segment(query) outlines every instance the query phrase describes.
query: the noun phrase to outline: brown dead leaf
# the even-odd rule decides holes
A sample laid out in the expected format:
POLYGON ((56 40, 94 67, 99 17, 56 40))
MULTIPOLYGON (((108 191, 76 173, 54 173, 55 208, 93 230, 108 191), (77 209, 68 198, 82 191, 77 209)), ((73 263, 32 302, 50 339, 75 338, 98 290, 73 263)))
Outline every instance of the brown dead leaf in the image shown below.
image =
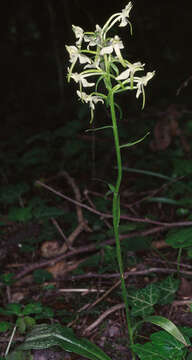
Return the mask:
POLYGON ((43 242, 43 243, 40 249, 41 255, 42 257, 46 258, 50 258, 57 255, 59 251, 60 245, 59 247, 59 243, 55 240, 56 241, 52 240, 54 241, 47 241, 43 242))
POLYGON ((69 262, 65 262, 63 259, 62 261, 58 262, 54 265, 46 268, 47 271, 51 273, 54 279, 55 279, 62 276, 62 277, 66 275, 68 273, 76 269, 80 263, 84 261, 85 260, 73 261, 69 262))

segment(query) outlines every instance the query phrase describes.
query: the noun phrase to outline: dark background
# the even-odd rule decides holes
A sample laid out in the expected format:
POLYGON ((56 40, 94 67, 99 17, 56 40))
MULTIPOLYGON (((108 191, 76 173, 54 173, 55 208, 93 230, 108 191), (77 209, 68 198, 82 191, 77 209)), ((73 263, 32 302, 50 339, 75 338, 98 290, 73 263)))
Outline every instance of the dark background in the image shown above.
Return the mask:
MULTIPOLYGON (((41 0, 37 1, 22 0, 18 1, 5 1, 2 7, 0 26, 1 40, 0 44, 1 54, 1 105, 0 109, 1 127, 1 137, 13 135, 16 127, 30 132, 42 130, 46 128, 56 128, 75 116, 75 108, 77 101, 73 84, 66 84, 66 68, 68 64, 68 56, 65 50, 65 44, 73 45, 75 40, 71 28, 72 24, 78 25, 87 30, 94 30, 97 23, 102 26, 109 16, 125 7, 127 1, 105 1, 99 0, 95 1, 61 0, 41 0)), ((147 91, 147 106, 156 106, 162 109, 172 103, 180 103, 191 107, 191 83, 176 97, 176 93, 181 83, 191 76, 191 2, 184 1, 184 5, 170 0, 163 1, 135 0, 130 16, 133 28, 133 37, 130 36, 128 28, 124 28, 120 33, 125 43, 127 53, 126 57, 131 61, 140 61, 146 63, 146 71, 156 70, 156 74, 147 91)), ((130 104, 130 111, 140 111, 140 104, 130 104)), ((124 101, 129 101, 127 96, 124 101)))

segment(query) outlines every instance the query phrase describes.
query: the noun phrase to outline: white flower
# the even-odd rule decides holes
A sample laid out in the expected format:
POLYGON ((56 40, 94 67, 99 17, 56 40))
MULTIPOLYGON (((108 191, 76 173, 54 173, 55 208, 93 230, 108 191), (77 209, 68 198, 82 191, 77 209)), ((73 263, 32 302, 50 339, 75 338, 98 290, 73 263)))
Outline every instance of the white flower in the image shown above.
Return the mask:
POLYGON ((83 102, 88 103, 89 103, 90 108, 93 110, 95 110, 95 104, 97 104, 100 100, 100 102, 104 103, 103 99, 100 96, 96 95, 89 95, 84 92, 79 92, 81 91, 77 90, 77 94, 83 102))
POLYGON ((109 54, 113 52, 114 49, 115 51, 117 56, 119 57, 120 49, 123 49, 124 47, 123 43, 122 42, 119 37, 119 36, 116 35, 114 38, 110 39, 110 40, 109 44, 101 49, 100 54, 100 55, 109 54))
POLYGON ((72 73, 71 76, 76 83, 80 83, 80 86, 87 87, 91 87, 95 85, 95 83, 89 83, 86 79, 87 76, 90 76, 90 74, 84 74, 72 73))
POLYGON ((91 68, 97 69, 100 70, 100 65, 101 57, 99 56, 95 59, 96 60, 91 63, 93 64, 88 64, 84 66, 84 69, 91 68))
POLYGON ((143 96, 144 96, 144 86, 146 86, 149 80, 155 75, 155 71, 152 72, 149 72, 144 76, 140 78, 134 78, 135 81, 137 81, 137 89, 136 98, 138 98, 142 92, 143 96))
POLYGON ((101 49, 100 54, 101 55, 107 54, 111 54, 114 50, 115 52, 117 57, 124 67, 125 65, 125 63, 121 54, 120 48, 121 49, 125 48, 124 47, 123 43, 120 39, 119 36, 116 35, 115 37, 110 39, 109 44, 101 49))
POLYGON ((128 63, 130 64, 126 65, 128 66, 128 69, 124 70, 120 75, 116 77, 116 80, 124 80, 128 79, 127 80, 131 77, 133 77, 135 72, 138 71, 143 70, 143 68, 145 64, 141 64, 141 62, 137 62, 133 64, 128 63))
POLYGON ((79 49, 75 46, 67 46, 66 44, 66 49, 68 52, 70 57, 70 61, 74 66, 77 60, 78 59, 80 60, 78 61, 82 64, 88 63, 91 64, 91 59, 85 55, 81 53, 79 49))
POLYGON ((75 34, 75 36, 78 40, 77 39, 76 44, 78 47, 81 46, 82 41, 84 36, 84 32, 82 28, 78 26, 72 25, 72 29, 75 34))
POLYGON ((131 2, 130 1, 122 11, 120 15, 119 14, 119 19, 117 20, 121 21, 119 25, 120 27, 124 27, 125 26, 129 23, 130 23, 127 19, 129 16, 130 10, 131 12, 132 6, 133 6, 131 2))
POLYGON ((109 18, 105 24, 102 29, 102 37, 105 38, 107 33, 115 24, 115 23, 120 22, 119 26, 122 27, 127 26, 125 25, 129 24, 132 31, 132 29, 131 24, 129 20, 128 21, 130 10, 131 12, 132 7, 132 3, 130 2, 129 2, 124 9, 120 12, 114 14, 109 18))
POLYGON ((78 90, 77 89, 77 94, 82 101, 83 102, 88 103, 90 108, 91 116, 90 123, 94 122, 93 121, 94 116, 95 104, 96 104, 100 101, 102 103, 104 103, 103 98, 102 100, 101 96, 97 95, 91 95, 91 94, 89 95, 84 92, 82 92, 78 90))
POLYGON ((96 25, 96 29, 94 33, 92 34, 94 35, 84 35, 84 41, 89 43, 87 47, 88 50, 90 46, 96 46, 100 45, 101 46, 102 41, 101 37, 102 29, 99 25, 96 25))

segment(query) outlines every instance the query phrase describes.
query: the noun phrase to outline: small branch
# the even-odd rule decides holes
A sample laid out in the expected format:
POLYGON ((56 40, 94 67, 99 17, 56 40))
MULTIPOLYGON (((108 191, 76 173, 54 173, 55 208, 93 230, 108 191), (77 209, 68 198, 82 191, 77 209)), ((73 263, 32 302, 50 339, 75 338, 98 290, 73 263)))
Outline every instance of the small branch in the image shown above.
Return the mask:
MULTIPOLYGON (((106 297, 107 296, 116 288, 121 284, 121 280, 119 280, 111 287, 99 298, 91 304, 88 306, 88 310, 89 310, 102 301, 103 301, 104 297, 105 299, 106 297)), ((124 277, 125 281, 128 276, 128 272, 125 276, 125 272, 124 274, 124 277)))
MULTIPOLYGON (((147 275, 151 273, 167 273, 169 274, 174 273, 178 273, 177 269, 161 268, 159 268, 153 267, 148 269, 142 270, 137 270, 126 272, 124 272, 124 276, 126 277, 135 276, 142 276, 147 275)), ((102 274, 92 273, 93 272, 90 273, 69 277, 65 280, 71 281, 72 279, 73 281, 88 278, 95 278, 100 279, 98 278, 106 279, 119 278, 120 276, 120 274, 119 273, 111 274, 102 274)), ((180 270, 179 273, 185 275, 192 276, 192 271, 190 271, 180 270)))
POLYGON ((101 289, 101 290, 96 289, 82 288, 72 288, 62 289, 62 288, 57 291, 60 293, 65 293, 70 292, 70 293, 74 292, 78 292, 87 293, 85 294, 92 292, 103 292, 105 291, 101 289))
MULTIPOLYGON (((58 262, 64 259, 66 259, 84 253, 97 251, 101 248, 106 245, 113 245, 115 242, 114 238, 113 238, 106 241, 102 242, 98 245, 92 244, 74 249, 66 253, 64 253, 54 258, 52 258, 48 260, 44 260, 40 262, 34 263, 33 264, 28 266, 21 271, 21 272, 16 275, 14 279, 17 280, 37 269, 55 265, 58 262)), ((158 232, 165 229, 162 227, 156 227, 156 228, 145 230, 147 231, 139 232, 135 232, 131 234, 128 234, 120 235, 121 240, 130 238, 134 238, 136 236, 147 236, 150 234, 158 232)), ((0 283, 1 286, 3 286, 3 283, 0 283)))
MULTIPOLYGON (((87 210, 98 215, 102 218, 112 218, 112 215, 107 213, 103 213, 87 205, 73 199, 55 190, 51 187, 45 184, 38 180, 37 179, 36 184, 40 185, 48 190, 70 202, 76 205, 78 205, 87 210)), ((135 222, 142 223, 157 225, 164 227, 170 228, 175 227, 190 226, 192 225, 192 221, 186 221, 182 222, 170 223, 156 221, 146 218, 141 218, 133 217, 126 215, 121 215, 121 219, 123 219, 135 222)))
POLYGON ((118 310, 123 309, 125 308, 125 304, 123 303, 119 303, 121 304, 118 304, 105 311, 97 320, 90 325, 83 331, 83 335, 87 334, 88 333, 94 329, 96 327, 107 317, 112 313, 118 310))

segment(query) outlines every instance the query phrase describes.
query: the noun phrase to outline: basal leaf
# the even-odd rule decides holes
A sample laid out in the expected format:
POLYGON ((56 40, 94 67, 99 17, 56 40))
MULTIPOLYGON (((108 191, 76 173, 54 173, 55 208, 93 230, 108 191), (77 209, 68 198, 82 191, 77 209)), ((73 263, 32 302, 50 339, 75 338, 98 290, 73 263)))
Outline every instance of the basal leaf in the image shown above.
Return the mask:
POLYGON ((168 334, 166 335, 170 334, 173 337, 178 341, 182 343, 184 346, 188 346, 189 344, 181 332, 178 328, 173 322, 166 318, 161 316, 151 316, 145 319, 146 322, 150 322, 162 328, 167 331, 168 334))
POLYGON ((31 354, 29 352, 17 351, 18 350, 14 351, 7 355, 4 359, 9 360, 32 360, 31 354))
POLYGON ((19 350, 42 349, 48 348, 52 346, 59 346, 65 350, 71 352, 73 352, 77 354, 85 357, 91 360, 111 360, 101 349, 86 339, 79 339, 72 333, 71 329, 65 328, 57 324, 49 325, 45 324, 41 324, 34 327, 32 331, 28 335, 24 343, 18 347, 19 350))

